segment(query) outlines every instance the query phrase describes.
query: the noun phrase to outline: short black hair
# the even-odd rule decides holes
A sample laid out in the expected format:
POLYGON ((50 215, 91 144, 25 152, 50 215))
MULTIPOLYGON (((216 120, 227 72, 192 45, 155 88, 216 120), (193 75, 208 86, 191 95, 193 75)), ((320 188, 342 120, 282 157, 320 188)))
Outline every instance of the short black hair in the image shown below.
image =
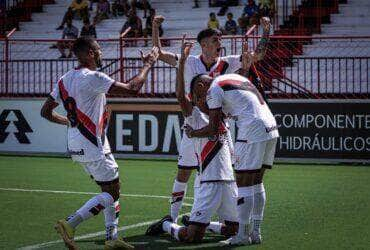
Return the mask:
POLYGON ((207 76, 207 74, 202 73, 200 74, 199 74, 193 77, 190 84, 190 92, 192 96, 195 94, 193 93, 196 83, 198 83, 201 79, 203 76, 207 76))
POLYGON ((208 29, 204 29, 198 33, 197 38, 198 43, 202 43, 200 42, 205 38, 206 38, 216 35, 221 35, 220 31, 216 30, 218 29, 206 28, 208 29))
POLYGON ((211 16, 215 16, 215 12, 211 12, 209 15, 211 18, 211 16))
POLYGON ((94 39, 90 37, 80 37, 75 40, 72 49, 73 52, 78 58, 81 53, 86 53, 91 49, 95 49, 95 39, 94 39))

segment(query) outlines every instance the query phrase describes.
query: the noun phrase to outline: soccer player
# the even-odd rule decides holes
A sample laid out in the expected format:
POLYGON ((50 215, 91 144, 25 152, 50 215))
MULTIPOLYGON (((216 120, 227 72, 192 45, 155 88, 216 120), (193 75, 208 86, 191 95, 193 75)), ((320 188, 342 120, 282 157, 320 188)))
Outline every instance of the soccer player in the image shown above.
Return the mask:
MULTIPOLYGON (((163 219, 149 227, 146 233, 147 235, 156 236, 164 232, 168 232, 177 240, 190 243, 201 241, 207 228, 211 231, 228 237, 236 234, 238 228, 236 203, 237 193, 233 172, 230 150, 230 142, 231 138, 224 123, 221 123, 217 135, 211 138, 194 138, 195 151, 199 157, 200 165, 199 174, 198 178, 199 182, 190 217, 183 227, 174 222, 171 216, 165 216, 163 219), (218 222, 211 222, 211 216, 217 212, 222 223, 218 222)), ((180 59, 178 75, 178 80, 176 92, 183 114, 186 118, 193 113, 194 124, 198 129, 208 125, 208 110, 204 102, 198 102, 198 107, 202 112, 192 113, 194 108, 191 99, 185 94, 184 73, 185 62, 189 55, 193 43, 186 43, 184 35, 182 45, 182 51, 180 59)))
MULTIPOLYGON (((245 43, 243 56, 239 55, 235 55, 220 57, 222 47, 220 34, 217 30, 211 29, 202 30, 197 36, 197 40, 201 47, 202 51, 201 55, 189 55, 186 62, 185 69, 185 76, 186 92, 189 93, 191 79, 198 74, 205 73, 213 77, 227 73, 233 73, 239 70, 242 72, 248 72, 250 64, 260 59, 264 56, 270 28, 270 21, 268 19, 261 21, 265 31, 253 57, 247 53, 247 47, 245 43), (249 60, 248 63, 243 61, 249 60)), ((171 216, 174 222, 176 222, 187 188, 187 183, 191 175, 192 170, 198 168, 198 160, 194 149, 195 147, 193 141, 188 138, 186 134, 184 134, 181 141, 178 160, 178 171, 174 183, 172 193, 172 199, 170 211, 171 216)), ((159 37, 159 27, 164 20, 164 16, 156 16, 153 20, 153 33, 152 40, 154 45, 159 47, 159 59, 173 66, 177 65, 180 56, 161 49, 159 37)), ((195 118, 192 116, 201 117, 198 113, 200 109, 194 108, 191 115, 186 116, 185 123, 194 126, 195 118)))
POLYGON ((83 37, 77 39, 73 45, 73 51, 79 62, 79 66, 69 71, 62 76, 41 109, 41 116, 52 122, 67 126, 68 152, 74 161, 79 162, 100 187, 102 192, 89 200, 80 208, 66 219, 59 220, 54 227, 69 249, 77 249, 77 244, 73 241, 75 229, 80 223, 98 214, 103 211, 105 217, 106 235, 105 249, 111 249, 134 248, 130 245, 118 238, 118 224, 120 188, 118 166, 112 154, 106 135, 108 116, 106 108, 106 94, 121 94, 135 96, 146 81, 149 70, 158 58, 158 48, 154 47, 146 56, 142 55, 143 65, 139 74, 127 83, 118 82, 103 73, 96 71, 101 65, 102 52, 97 42, 90 38, 83 37), (53 111, 59 104, 63 104, 68 116, 63 116, 53 111))
POLYGON ((235 74, 228 74, 220 76, 214 79, 206 74, 200 74, 192 79, 192 94, 195 99, 206 97, 209 110, 209 125, 200 129, 194 129, 188 125, 184 130, 189 138, 198 137, 207 137, 217 135, 219 126, 222 122, 223 115, 226 114, 234 119, 238 128, 238 133, 235 145, 235 167, 234 167, 238 189, 238 200, 237 204, 239 216, 239 225, 238 234, 223 242, 228 245, 245 245, 253 243, 258 244, 262 242, 260 227, 262 220, 265 203, 265 193, 264 186, 259 182, 258 178, 262 178, 260 174, 263 166, 272 166, 273 163, 277 138, 279 136, 275 119, 262 96, 253 84, 245 77, 235 74), (255 214, 253 229, 251 233, 246 229, 252 218, 255 214))

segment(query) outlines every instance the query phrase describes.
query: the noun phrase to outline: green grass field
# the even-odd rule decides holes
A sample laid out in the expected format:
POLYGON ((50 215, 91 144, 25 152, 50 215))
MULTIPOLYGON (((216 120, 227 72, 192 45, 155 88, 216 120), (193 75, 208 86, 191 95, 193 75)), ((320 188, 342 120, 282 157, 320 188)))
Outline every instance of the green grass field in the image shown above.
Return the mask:
MULTIPOLYGON (((262 227, 264 240, 263 245, 244 247, 245 249, 370 249, 370 167, 315 165, 288 165, 278 164, 266 174, 265 185, 267 192, 267 204, 264 223, 262 227)), ((52 227, 56 220, 65 217, 78 208, 93 195, 84 192, 99 192, 98 186, 87 176, 81 167, 70 160, 62 158, 20 157, 0 156, 0 249, 14 249, 31 246, 25 249, 64 249, 52 227)), ((176 171, 176 161, 142 160, 118 160, 122 185, 122 189, 120 227, 129 227, 122 234, 139 249, 220 249, 217 243, 223 237, 207 234, 204 244, 188 245, 177 243, 165 235, 160 238, 147 238, 144 233, 149 222, 163 217, 169 211, 169 196, 176 171)), ((100 215, 80 225, 76 234, 82 238, 76 242, 82 249, 103 249, 104 234, 96 232, 104 231, 103 216, 100 215)), ((193 195, 192 188, 189 188, 186 203, 191 204, 193 195)), ((182 212, 189 212, 191 208, 188 204, 182 212)))

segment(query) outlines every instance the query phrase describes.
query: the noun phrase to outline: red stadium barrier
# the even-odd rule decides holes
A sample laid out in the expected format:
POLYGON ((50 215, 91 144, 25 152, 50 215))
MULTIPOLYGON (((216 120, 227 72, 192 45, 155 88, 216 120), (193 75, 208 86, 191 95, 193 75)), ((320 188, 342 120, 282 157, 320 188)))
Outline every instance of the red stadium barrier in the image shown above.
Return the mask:
MULTIPOLYGON (((265 90, 269 97, 290 98, 364 98, 369 97, 370 84, 369 79, 369 63, 370 37, 338 37, 286 36, 272 36, 270 41, 265 59, 256 65, 265 90), (337 52, 339 47, 344 47, 338 51, 345 53, 341 55, 337 52), (308 56, 302 52, 307 51, 308 56)), ((46 59, 34 58, 45 53, 51 53, 49 46, 59 41, 57 40, 37 39, 39 40, 13 39, 9 37, 0 41, 0 49, 2 53, 0 63, 0 96, 16 97, 23 96, 46 96, 61 75, 77 64, 76 59, 46 59), (30 46, 37 46, 40 50, 30 50, 30 46), (27 59, 17 59, 20 55, 27 59)), ((105 55, 107 51, 113 57, 104 59, 104 66, 102 70, 118 80, 127 81, 136 75, 142 64, 138 56, 129 56, 128 46, 134 42, 140 45, 144 43, 145 39, 121 38, 119 39, 108 39, 98 40, 105 55)), ((174 97, 176 81, 176 68, 161 62, 157 62, 151 71, 140 95, 146 97, 174 97)), ((256 36, 257 30, 254 26, 245 36, 223 36, 223 54, 241 54, 243 40, 247 42, 250 50, 254 50, 260 37, 256 36)), ((165 47, 179 53, 181 41, 180 37, 162 38, 165 42, 171 44, 171 48, 165 47)), ((192 36, 189 40, 196 40, 192 36)))

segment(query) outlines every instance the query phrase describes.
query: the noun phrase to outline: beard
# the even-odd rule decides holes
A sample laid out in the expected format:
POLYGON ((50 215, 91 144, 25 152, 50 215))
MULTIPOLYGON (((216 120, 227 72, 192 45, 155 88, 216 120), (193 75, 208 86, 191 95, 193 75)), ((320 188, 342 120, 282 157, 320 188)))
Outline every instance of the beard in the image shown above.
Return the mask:
POLYGON ((96 57, 95 59, 95 63, 98 68, 101 68, 102 66, 102 61, 100 57, 96 57))

